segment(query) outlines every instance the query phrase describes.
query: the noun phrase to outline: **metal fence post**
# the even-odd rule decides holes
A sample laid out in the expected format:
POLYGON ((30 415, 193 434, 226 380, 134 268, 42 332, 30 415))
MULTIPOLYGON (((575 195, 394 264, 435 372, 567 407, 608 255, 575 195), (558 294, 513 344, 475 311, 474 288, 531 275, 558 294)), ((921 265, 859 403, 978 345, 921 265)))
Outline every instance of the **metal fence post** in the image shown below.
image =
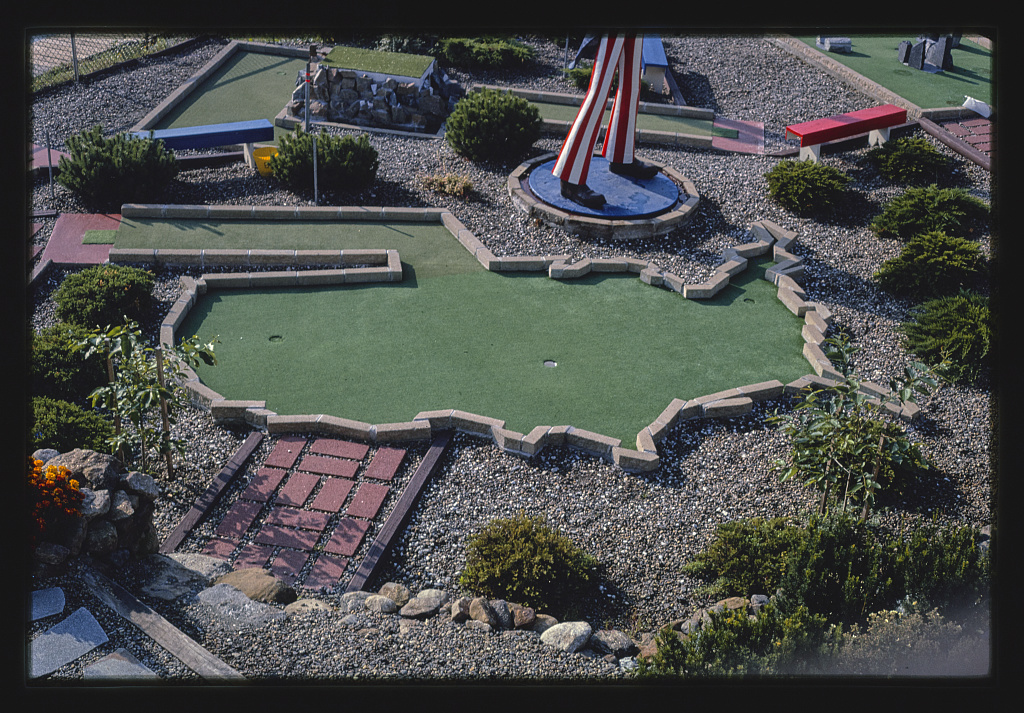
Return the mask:
POLYGON ((74 32, 69 35, 71 40, 72 57, 72 61, 74 73, 75 81, 77 84, 79 81, 79 73, 77 56, 75 38, 74 32))

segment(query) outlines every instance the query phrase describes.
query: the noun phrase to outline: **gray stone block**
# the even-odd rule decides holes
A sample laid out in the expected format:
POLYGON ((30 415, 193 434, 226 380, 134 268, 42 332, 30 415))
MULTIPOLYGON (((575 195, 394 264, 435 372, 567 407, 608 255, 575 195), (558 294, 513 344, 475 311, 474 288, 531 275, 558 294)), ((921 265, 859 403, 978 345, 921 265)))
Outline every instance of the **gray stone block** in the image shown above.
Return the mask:
POLYGON ((143 664, 127 650, 119 647, 116 651, 83 668, 83 678, 87 680, 123 680, 140 679, 148 681, 160 678, 157 674, 143 664))
POLYGON ((753 404, 753 400, 746 396, 741 396, 719 400, 704 404, 703 409, 704 416, 709 418, 726 417, 731 417, 747 413, 751 411, 753 404))
POLYGON ((65 606, 65 595, 63 590, 59 587, 53 587, 45 589, 32 591, 30 606, 29 621, 33 621, 50 616, 62 613, 65 606))
POLYGON ((36 678, 47 675, 80 657, 108 641, 108 637, 96 619, 85 607, 78 609, 61 622, 29 642, 28 678, 36 678))
POLYGON ((660 464, 660 458, 656 452, 650 452, 627 449, 620 446, 616 446, 612 448, 612 459, 615 464, 622 469, 628 472, 648 472, 656 469, 660 464))

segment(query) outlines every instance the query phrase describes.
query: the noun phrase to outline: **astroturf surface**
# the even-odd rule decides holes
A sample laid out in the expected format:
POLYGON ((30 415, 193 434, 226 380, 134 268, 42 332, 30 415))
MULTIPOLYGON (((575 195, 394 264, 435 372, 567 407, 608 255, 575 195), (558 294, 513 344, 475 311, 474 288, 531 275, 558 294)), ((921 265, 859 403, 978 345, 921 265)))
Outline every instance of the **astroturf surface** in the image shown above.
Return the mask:
MULTIPOLYGON (((700 136, 717 136, 735 139, 738 135, 737 130, 715 127, 713 121, 694 118, 656 114, 638 113, 636 121, 638 129, 700 136)), ((538 110, 543 120, 573 122, 579 110, 578 106, 547 102, 531 102, 538 110)), ((602 125, 606 126, 610 113, 605 111, 602 125)))
MULTIPOLYGON (((942 108, 963 105, 966 95, 990 104, 993 100, 992 91, 993 65, 992 52, 969 40, 962 39, 959 47, 951 51, 954 69, 936 73, 929 73, 906 66, 898 61, 897 52, 901 41, 916 42, 917 33, 909 33, 905 35, 849 35, 852 45, 852 53, 822 52, 827 56, 922 108, 942 108)), ((816 49, 816 36, 799 36, 798 39, 816 49)))
MULTIPOLYGON (((408 422, 423 410, 454 409, 505 420, 509 429, 526 433, 536 426, 570 425, 621 439, 625 447, 635 447, 636 437, 675 398, 692 398, 736 386, 777 378, 785 383, 809 372, 802 352, 801 321, 777 301, 775 286, 758 278, 765 267, 749 269, 714 299, 698 301, 644 283, 635 275, 594 274, 575 280, 552 280, 542 273, 494 273, 484 270, 449 233, 424 232, 410 237, 408 227, 397 223, 390 246, 401 251, 404 281, 335 287, 214 290, 197 300, 178 335, 218 336, 218 366, 197 369, 203 382, 227 399, 266 400, 268 409, 284 415, 324 413, 370 423, 408 422)), ((259 234, 273 234, 276 248, 296 247, 275 221, 247 231, 254 240, 259 234)), ((351 236, 352 247, 384 247, 364 242, 335 222, 334 234, 351 236)))

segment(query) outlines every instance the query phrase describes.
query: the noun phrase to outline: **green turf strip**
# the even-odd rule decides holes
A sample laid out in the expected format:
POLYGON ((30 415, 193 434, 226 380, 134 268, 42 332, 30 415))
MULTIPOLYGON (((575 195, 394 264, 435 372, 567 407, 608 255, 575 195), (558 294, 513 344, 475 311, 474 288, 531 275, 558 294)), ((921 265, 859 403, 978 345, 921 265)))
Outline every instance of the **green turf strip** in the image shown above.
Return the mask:
POLYGON ((215 291, 202 297, 186 319, 181 334, 219 335, 218 367, 199 367, 201 380, 226 398, 267 400, 267 408, 282 414, 326 413, 371 423, 406 422, 421 411, 451 408, 505 420, 508 428, 526 433, 538 425, 571 425, 621 439, 626 447, 635 447, 636 434, 652 422, 673 398, 688 398, 775 378, 787 383, 809 371, 802 354, 801 320, 788 311, 775 296, 776 288, 748 271, 711 301, 687 300, 675 292, 647 285, 633 275, 594 274, 577 280, 560 281, 537 275, 476 272, 428 276, 418 268, 404 283, 346 287, 215 291), (544 366, 545 359, 558 363, 554 369, 544 366))
MULTIPOLYGON (((919 33, 909 32, 905 35, 848 35, 852 43, 852 54, 832 52, 824 53, 831 58, 922 108, 941 108, 963 105, 965 95, 992 104, 993 53, 970 40, 962 39, 959 47, 951 51, 954 69, 936 73, 930 73, 908 67, 898 61, 897 54, 899 43, 905 40, 914 43, 919 33)), ((798 36, 800 40, 815 48, 816 36, 798 36)))
MULTIPOLYGON (((179 128, 212 124, 267 119, 273 123, 277 115, 290 100, 300 70, 305 70, 307 59, 244 51, 238 51, 162 118, 153 129, 179 128)), ((275 144, 290 131, 275 125, 275 144)))
MULTIPOLYGON (((737 130, 715 127, 712 121, 693 118, 655 114, 639 113, 637 117, 637 129, 700 136, 716 136, 730 138, 736 138, 738 134, 737 130)), ((542 119, 547 120, 573 122, 579 110, 579 106, 542 102, 531 102, 539 111, 542 119)), ((607 126, 609 113, 605 112, 602 125, 607 126)))
POLYGON ((339 45, 333 48, 324 58, 324 64, 331 67, 367 72, 420 79, 430 67, 434 60, 430 56, 405 53, 399 53, 348 47, 339 45))
POLYGON ((82 244, 114 244, 117 232, 116 230, 86 230, 83 236, 82 244))

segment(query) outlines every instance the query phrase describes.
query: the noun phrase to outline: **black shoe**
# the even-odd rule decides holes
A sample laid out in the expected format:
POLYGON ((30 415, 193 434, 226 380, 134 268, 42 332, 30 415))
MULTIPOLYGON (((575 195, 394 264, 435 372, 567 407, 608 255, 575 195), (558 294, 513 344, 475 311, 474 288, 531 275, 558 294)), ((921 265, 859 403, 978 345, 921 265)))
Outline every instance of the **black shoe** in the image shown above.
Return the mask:
POLYGON ((589 208, 599 208, 605 204, 605 199, 603 195, 595 192, 590 189, 584 184, 573 184, 561 179, 561 196, 589 208))
POLYGON ((657 166, 635 159, 630 163, 621 163, 609 162, 609 169, 612 173, 638 179, 648 179, 652 178, 658 174, 659 170, 657 166))

